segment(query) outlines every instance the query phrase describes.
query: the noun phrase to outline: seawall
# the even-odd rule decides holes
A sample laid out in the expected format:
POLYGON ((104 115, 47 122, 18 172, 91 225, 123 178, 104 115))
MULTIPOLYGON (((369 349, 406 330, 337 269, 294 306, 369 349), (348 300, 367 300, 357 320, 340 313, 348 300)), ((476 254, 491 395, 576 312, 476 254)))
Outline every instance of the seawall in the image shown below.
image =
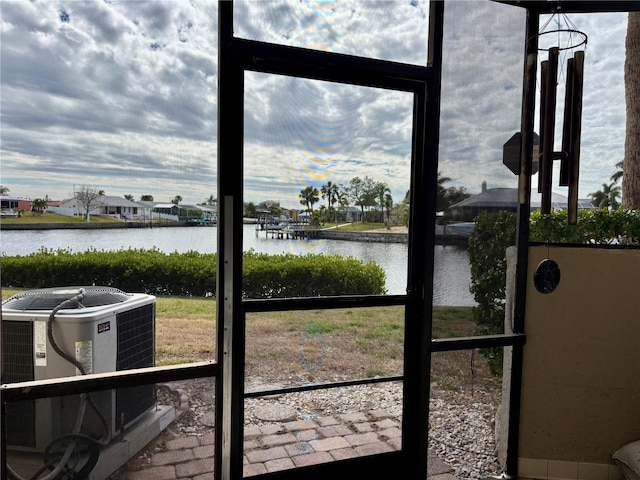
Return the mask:
POLYGON ((187 222, 154 223, 152 226, 148 223, 138 222, 109 222, 105 223, 18 223, 0 223, 0 230, 42 230, 65 229, 114 229, 137 228, 155 228, 180 227, 189 226, 187 222))
MULTIPOLYGON (((405 232, 390 232, 382 230, 378 232, 364 231, 366 232, 354 232, 342 231, 334 229, 328 230, 318 230, 316 238, 323 239, 350 241, 368 242, 407 243, 409 235, 405 232)), ((440 232, 436 232, 435 239, 435 243, 441 245, 447 245, 468 246, 468 237, 457 235, 444 234, 440 232)))

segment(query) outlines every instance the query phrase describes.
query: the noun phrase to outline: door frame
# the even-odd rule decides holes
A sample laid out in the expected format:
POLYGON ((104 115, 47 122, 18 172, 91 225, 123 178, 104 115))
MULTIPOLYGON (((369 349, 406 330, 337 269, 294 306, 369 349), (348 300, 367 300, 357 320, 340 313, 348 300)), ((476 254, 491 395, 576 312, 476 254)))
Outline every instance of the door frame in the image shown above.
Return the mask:
MULTIPOLYGON (((401 467, 409 478, 426 478, 428 452, 429 383, 430 362, 434 250, 435 234, 440 82, 444 2, 431 2, 429 28, 427 66, 420 66, 286 46, 233 37, 233 1, 220 1, 219 5, 218 178, 219 226, 218 235, 218 333, 218 361, 222 372, 217 381, 216 419, 221 428, 216 443, 216 478, 243 479, 244 372, 245 318, 247 312, 398 305, 405 305, 404 374, 391 380, 403 379, 402 449, 399 451, 268 474, 268 478, 287 478, 304 473, 305 478, 325 478, 330 475, 346 478, 355 475, 397 473, 401 467), (242 298, 242 248, 244 71, 253 71, 413 93, 413 123, 410 188, 412 205, 421 205, 425 208, 411 208, 409 221, 407 295, 326 297, 322 298, 247 300, 242 298)), ((350 384, 373 383, 368 380, 350 384)))

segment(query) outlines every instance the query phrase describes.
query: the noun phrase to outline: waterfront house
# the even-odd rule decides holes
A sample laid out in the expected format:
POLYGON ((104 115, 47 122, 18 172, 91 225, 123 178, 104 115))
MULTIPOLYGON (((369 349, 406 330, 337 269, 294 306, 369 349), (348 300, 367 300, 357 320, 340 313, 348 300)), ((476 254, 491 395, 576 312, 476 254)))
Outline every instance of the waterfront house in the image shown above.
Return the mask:
MULTIPOLYGON (((493 212, 493 213, 510 211, 516 213, 518 206, 518 188, 486 188, 486 183, 483 182, 483 187, 481 193, 468 198, 449 207, 446 211, 450 216, 452 220, 461 221, 473 221, 481 211, 493 212)), ((552 192, 551 205, 552 210, 566 209, 568 204, 568 198, 558 193, 552 192)), ((590 200, 582 199, 578 201, 578 209, 591 209, 595 208, 590 200)), ((531 210, 540 209, 540 200, 539 195, 533 194, 531 202, 531 210)))
POLYGON ((2 195, 0 198, 0 209, 3 217, 17 217, 20 210, 29 211, 31 210, 31 200, 25 198, 13 196, 6 195, 2 195))
MULTIPOLYGON (((89 211, 89 215, 102 215, 125 220, 131 220, 143 217, 144 207, 137 203, 118 196, 102 195, 96 199, 94 208, 89 211)), ((82 204, 78 201, 77 196, 60 202, 59 208, 52 210, 58 213, 71 216, 76 215, 82 215, 86 213, 82 204)))

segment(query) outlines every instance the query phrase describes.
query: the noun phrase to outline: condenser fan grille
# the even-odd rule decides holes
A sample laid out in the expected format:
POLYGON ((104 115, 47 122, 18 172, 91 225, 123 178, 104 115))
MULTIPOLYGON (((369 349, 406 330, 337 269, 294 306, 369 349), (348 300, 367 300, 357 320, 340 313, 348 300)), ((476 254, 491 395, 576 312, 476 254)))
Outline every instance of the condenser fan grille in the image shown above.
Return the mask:
POLYGON ((30 310, 52 310, 61 303, 77 295, 84 288, 85 294, 77 308, 86 308, 121 303, 129 299, 133 295, 124 292, 116 288, 88 286, 89 287, 78 287, 48 288, 23 292, 15 295, 3 302, 3 310, 8 309, 21 311, 30 310))

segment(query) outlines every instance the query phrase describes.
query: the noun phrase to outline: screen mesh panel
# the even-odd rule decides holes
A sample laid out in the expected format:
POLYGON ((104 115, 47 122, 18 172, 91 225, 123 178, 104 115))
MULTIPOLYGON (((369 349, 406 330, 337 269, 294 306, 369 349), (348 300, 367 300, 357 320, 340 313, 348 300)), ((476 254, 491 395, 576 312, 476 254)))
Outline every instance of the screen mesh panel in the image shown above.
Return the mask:
MULTIPOLYGON (((154 366, 154 305, 147 305, 117 315, 118 345, 116 369, 121 370, 149 367, 154 366)), ((155 385, 144 385, 139 387, 120 389, 116 391, 116 430, 121 429, 144 412, 153 406, 155 402, 155 385)))
MULTIPOLYGON (((2 374, 2 383, 10 383, 34 380, 34 368, 32 340, 33 336, 33 329, 31 321, 2 321, 2 352, 4 364, 4 370, 2 374)), ((8 403, 6 409, 7 435, 8 444, 29 447, 35 446, 35 401, 30 400, 16 403, 8 403)))

